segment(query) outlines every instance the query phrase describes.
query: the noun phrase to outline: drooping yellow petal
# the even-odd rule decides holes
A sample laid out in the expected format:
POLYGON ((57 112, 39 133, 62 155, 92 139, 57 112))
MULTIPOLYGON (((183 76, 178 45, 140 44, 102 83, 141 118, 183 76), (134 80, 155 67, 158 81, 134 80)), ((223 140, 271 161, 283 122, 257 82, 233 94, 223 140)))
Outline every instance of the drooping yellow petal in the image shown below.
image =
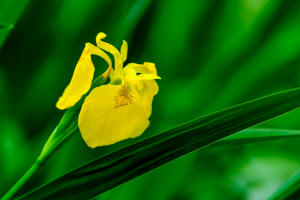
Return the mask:
POLYGON ((124 39, 123 41, 120 52, 121 54, 122 59, 123 63, 126 61, 128 52, 128 45, 126 41, 124 39))
POLYGON ((98 87, 92 90, 90 94, 86 98, 82 106, 79 116, 78 123, 81 134, 87 145, 92 148, 108 145, 130 138, 136 137, 142 134, 149 124, 149 111, 145 111, 146 104, 138 92, 130 91, 131 98, 123 96, 126 92, 124 94, 124 85, 113 85, 109 84, 98 87))
POLYGON ((139 92, 142 98, 141 97, 142 102, 141 105, 143 105, 145 112, 146 117, 148 117, 151 115, 152 111, 152 105, 154 96, 158 93, 159 89, 158 85, 155 80, 147 80, 142 82, 143 84, 143 89, 139 92))
POLYGON ((103 74, 104 78, 106 79, 110 72, 112 63, 108 55, 103 51, 90 43, 86 43, 85 47, 83 51, 75 68, 71 81, 64 91, 62 95, 56 104, 57 108, 62 110, 74 106, 78 102, 85 93, 87 93, 91 86, 95 69, 93 63, 91 59, 91 55, 97 55, 103 58, 107 62, 109 66, 107 70, 103 74))
POLYGON ((97 46, 102 49, 110 53, 114 56, 115 68, 116 71, 120 71, 122 69, 123 65, 123 63, 121 55, 119 51, 112 45, 103 41, 102 41, 105 37, 106 39, 106 34, 102 32, 101 32, 97 34, 96 39, 97 46))

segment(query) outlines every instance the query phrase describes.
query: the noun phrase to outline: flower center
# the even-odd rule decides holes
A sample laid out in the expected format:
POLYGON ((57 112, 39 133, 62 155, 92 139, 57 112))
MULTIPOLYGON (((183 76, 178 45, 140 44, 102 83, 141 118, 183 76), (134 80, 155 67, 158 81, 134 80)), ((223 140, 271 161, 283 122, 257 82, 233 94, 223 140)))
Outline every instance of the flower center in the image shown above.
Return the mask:
POLYGON ((126 84, 124 84, 120 90, 118 94, 119 95, 116 95, 114 100, 115 100, 116 103, 115 108, 116 108, 127 105, 132 103, 133 101, 134 95, 133 97, 131 90, 130 92, 130 87, 126 84))

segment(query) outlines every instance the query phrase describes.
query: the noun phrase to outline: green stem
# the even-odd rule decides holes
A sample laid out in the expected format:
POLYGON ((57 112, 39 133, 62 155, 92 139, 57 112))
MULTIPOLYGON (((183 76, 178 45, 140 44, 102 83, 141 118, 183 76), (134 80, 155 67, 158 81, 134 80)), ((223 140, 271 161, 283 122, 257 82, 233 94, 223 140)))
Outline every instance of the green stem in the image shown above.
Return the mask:
POLYGON ((32 166, 18 181, 2 198, 2 200, 9 200, 13 198, 14 196, 20 189, 34 174, 48 159, 58 148, 60 146, 64 143, 69 136, 77 130, 77 120, 74 120, 74 115, 75 117, 78 111, 78 107, 77 106, 75 107, 70 109, 66 111, 59 123, 50 136, 46 142, 43 148, 41 153, 35 162, 32 166))
MULTIPOLYGON (((20 189, 33 175, 53 154, 66 140, 68 138, 78 129, 77 121, 77 117, 79 113, 82 104, 85 98, 89 93, 83 96, 81 100, 75 105, 67 110, 65 112, 60 121, 49 137, 44 145, 42 150, 39 156, 35 162, 32 166, 14 186, 3 196, 1 200, 10 200, 20 189)), ((104 84, 105 80, 104 81, 103 76, 99 76, 94 80, 92 84, 92 88, 97 87, 104 84)))
POLYGON ((34 164, 31 167, 18 181, 2 198, 2 200, 8 200, 12 198, 19 190, 32 176, 39 168, 41 166, 41 162, 38 160, 36 160, 34 164))

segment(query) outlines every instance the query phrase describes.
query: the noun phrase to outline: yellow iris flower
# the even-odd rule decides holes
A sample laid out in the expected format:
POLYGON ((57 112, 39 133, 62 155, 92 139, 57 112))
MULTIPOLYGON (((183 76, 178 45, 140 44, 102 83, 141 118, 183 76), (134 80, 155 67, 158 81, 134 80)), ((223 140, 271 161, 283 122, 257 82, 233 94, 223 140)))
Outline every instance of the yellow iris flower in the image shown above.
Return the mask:
POLYGON ((157 74, 155 64, 146 62, 143 64, 129 63, 123 69, 123 63, 126 61, 128 48, 126 41, 123 41, 120 51, 110 44, 102 41, 106 36, 102 31, 96 37, 97 46, 87 42, 79 60, 75 68, 71 81, 64 91, 62 95, 57 102, 56 107, 61 110, 69 108, 73 106, 90 90, 94 74, 94 66, 90 55, 97 55, 104 59, 108 65, 108 69, 103 74, 104 79, 110 78, 109 84, 100 86, 93 89, 85 99, 80 112, 78 120, 78 125, 82 136, 88 146, 92 148, 108 145, 130 138, 134 138, 142 134, 149 125, 149 118, 151 114, 153 97, 157 94, 159 89, 155 79, 161 79, 157 74), (112 54, 114 58, 114 70, 112 67, 112 62, 106 52, 112 54))

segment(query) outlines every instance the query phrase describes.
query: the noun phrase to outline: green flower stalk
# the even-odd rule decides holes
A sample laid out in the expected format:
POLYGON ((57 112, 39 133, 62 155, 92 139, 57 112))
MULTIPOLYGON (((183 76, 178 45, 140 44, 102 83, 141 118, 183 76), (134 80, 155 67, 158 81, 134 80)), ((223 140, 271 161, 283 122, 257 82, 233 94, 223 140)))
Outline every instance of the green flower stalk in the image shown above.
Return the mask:
POLYGON ((58 148, 60 146, 64 143, 64 141, 76 131, 78 127, 77 124, 77 120, 76 116, 78 115, 79 110, 79 106, 75 106, 72 108, 67 110, 64 114, 56 128, 55 128, 46 142, 40 154, 37 159, 31 167, 18 181, 2 198, 2 200, 8 200, 13 198, 14 196, 19 190, 33 175, 48 159, 58 148))

